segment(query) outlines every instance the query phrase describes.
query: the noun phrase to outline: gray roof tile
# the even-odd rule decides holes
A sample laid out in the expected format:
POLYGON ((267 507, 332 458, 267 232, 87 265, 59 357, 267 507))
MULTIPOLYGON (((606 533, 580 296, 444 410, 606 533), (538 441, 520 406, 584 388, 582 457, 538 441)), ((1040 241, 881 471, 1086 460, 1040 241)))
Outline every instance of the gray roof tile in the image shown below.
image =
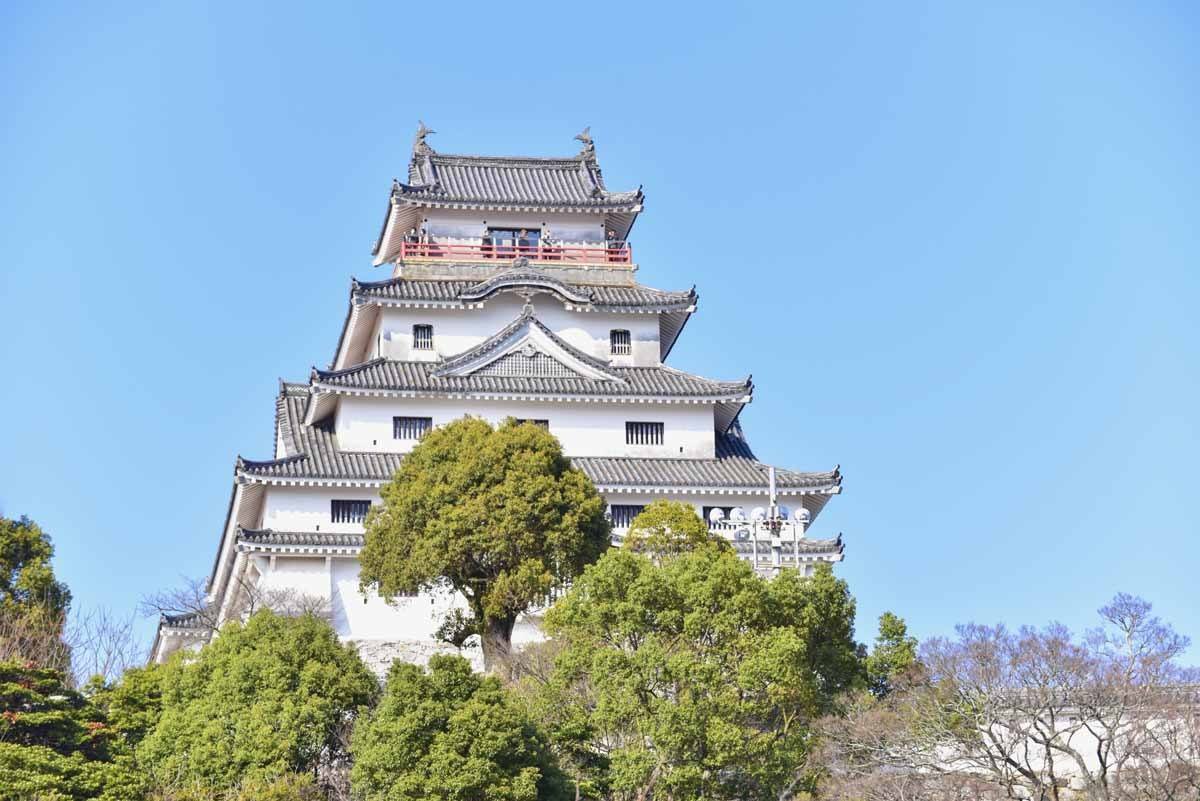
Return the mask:
MULTIPOLYGON (((603 457, 576 457, 571 460, 598 486, 645 487, 690 487, 729 488, 766 490, 767 484, 767 466, 755 458, 738 425, 734 423, 726 434, 717 436, 716 456, 712 459, 658 459, 603 457)), ((402 455, 340 451, 328 424, 309 426, 303 424, 308 398, 308 386, 301 384, 284 384, 281 390, 282 403, 277 407, 294 433, 301 453, 285 459, 263 461, 237 460, 238 475, 265 479, 386 481, 391 479, 402 460, 402 455)), ((782 490, 832 490, 842 484, 839 470, 811 473, 777 469, 777 485, 782 490)))
POLYGON ((338 547, 362 547, 365 536, 361 533, 343 533, 280 531, 269 529, 249 529, 239 528, 237 538, 239 542, 255 545, 288 545, 338 547))
POLYGON ((430 203, 459 203, 471 205, 489 205, 634 210, 642 201, 642 191, 611 192, 606 189, 598 164, 590 158, 546 158, 455 155, 430 152, 426 154, 414 154, 407 184, 396 184, 393 189, 393 198, 430 203))
POLYGON ((633 309, 651 311, 679 311, 689 309, 697 303, 695 288, 687 291, 668 291, 640 285, 627 286, 579 285, 556 280, 533 268, 506 270, 482 282, 465 280, 426 280, 399 278, 375 282, 353 282, 352 297, 368 300, 451 303, 461 305, 477 302, 505 289, 520 287, 550 291, 564 301, 598 310, 633 309))
POLYGON ((735 399, 744 397, 752 392, 752 383, 748 380, 729 382, 711 380, 666 367, 605 367, 620 380, 596 380, 582 377, 560 378, 487 375, 437 376, 440 363, 395 361, 377 359, 354 367, 338 371, 314 371, 314 381, 328 387, 385 391, 410 391, 428 393, 463 394, 565 395, 607 397, 649 397, 735 399))

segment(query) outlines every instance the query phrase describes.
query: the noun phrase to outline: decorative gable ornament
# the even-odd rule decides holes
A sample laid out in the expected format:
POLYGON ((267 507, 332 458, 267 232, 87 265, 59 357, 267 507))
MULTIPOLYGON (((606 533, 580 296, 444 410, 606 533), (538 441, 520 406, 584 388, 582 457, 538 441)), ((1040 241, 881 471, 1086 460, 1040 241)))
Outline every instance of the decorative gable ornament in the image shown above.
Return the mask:
POLYGON ((504 329, 476 347, 445 363, 432 374, 439 378, 471 375, 542 378, 568 378, 595 381, 626 383, 622 378, 610 371, 605 363, 586 354, 560 338, 534 316, 533 307, 527 304, 520 316, 504 329))

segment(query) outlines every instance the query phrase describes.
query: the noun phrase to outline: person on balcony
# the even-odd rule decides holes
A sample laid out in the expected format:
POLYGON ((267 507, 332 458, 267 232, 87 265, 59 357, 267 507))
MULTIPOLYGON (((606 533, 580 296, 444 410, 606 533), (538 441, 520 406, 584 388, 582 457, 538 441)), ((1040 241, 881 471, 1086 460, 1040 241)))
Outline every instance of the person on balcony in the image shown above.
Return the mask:
POLYGON ((488 229, 485 229, 482 236, 480 249, 482 257, 486 259, 493 258, 493 243, 491 233, 488 229))
POLYGON ((625 243, 617 238, 617 234, 614 230, 608 229, 606 236, 606 261, 619 263, 624 261, 623 251, 625 243))

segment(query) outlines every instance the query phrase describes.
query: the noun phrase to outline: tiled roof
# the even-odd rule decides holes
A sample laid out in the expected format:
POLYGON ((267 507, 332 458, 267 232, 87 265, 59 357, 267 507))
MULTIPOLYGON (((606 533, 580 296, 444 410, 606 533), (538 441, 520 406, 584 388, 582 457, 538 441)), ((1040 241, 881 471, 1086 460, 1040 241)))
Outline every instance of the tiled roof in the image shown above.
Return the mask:
MULTIPOLYGON (((658 459, 603 457, 575 457, 571 460, 598 486, 641 487, 691 487, 754 489, 766 490, 768 466, 755 459, 736 422, 726 434, 717 436, 716 459, 658 459)), ((292 480, 322 480, 378 482, 390 480, 401 463, 402 455, 339 451, 332 433, 326 425, 307 426, 302 424, 308 399, 307 385, 284 384, 281 395, 280 413, 286 416, 301 452, 283 459, 264 461, 238 460, 237 473, 248 478, 292 480)), ((806 473, 777 468, 777 485, 780 490, 834 490, 841 485, 840 471, 806 473)))
MULTIPOLYGON (((599 486, 685 487, 690 486, 713 487, 766 488, 768 483, 768 466, 755 458, 743 436, 738 425, 734 424, 728 433, 717 437, 716 457, 711 459, 604 457, 576 457, 571 460, 599 486)), ((840 486, 841 477, 839 469, 825 472, 801 472, 776 468, 776 480, 778 489, 820 489, 840 486)))
POLYGON ((478 205, 528 206, 552 208, 621 209, 634 210, 642 201, 641 191, 611 192, 606 189, 598 164, 590 158, 546 158, 455 155, 430 152, 425 154, 415 153, 410 166, 408 183, 394 185, 392 197, 401 200, 478 205))
POLYGON ((350 389, 458 394, 564 395, 618 397, 650 397, 730 399, 744 397, 752 391, 751 380, 728 382, 711 380, 666 367, 604 367, 620 380, 598 380, 580 377, 561 378, 490 375, 436 376, 439 363, 395 361, 376 359, 358 366, 338 371, 314 371, 313 380, 323 386, 350 389))
POLYGON ((597 371, 609 380, 618 381, 623 380, 613 372, 607 362, 586 354, 569 344, 536 318, 531 305, 527 305, 520 315, 498 332, 489 337, 479 344, 437 365, 432 373, 433 377, 440 379, 451 377, 450 373, 458 368, 476 361, 511 344, 510 340, 519 334, 523 337, 534 328, 565 353, 597 371))
POLYGON ((375 282, 354 282, 352 292, 354 298, 400 302, 465 304, 482 300, 497 292, 518 287, 552 292, 566 302, 598 310, 627 309, 662 311, 688 310, 697 303, 697 295, 694 289, 682 292, 662 290, 640 285, 626 286, 586 286, 566 283, 550 277, 534 268, 507 270, 482 282, 459 280, 425 280, 398 278, 375 282))
MULTIPOLYGON (((796 550, 801 554, 819 554, 836 553, 840 554, 844 552, 844 546, 840 533, 835 539, 822 539, 802 538, 796 544, 796 550)), ((754 547, 751 541, 735 541, 731 544, 737 553, 754 553, 754 547)), ((782 547, 782 556, 789 557, 793 555, 793 543, 785 541, 782 547)), ((760 540, 760 551, 764 546, 769 548, 772 544, 770 540, 760 540)))
POLYGON ((297 451, 281 459, 259 461, 238 459, 236 472, 248 475, 276 478, 307 478, 376 481, 390 479, 400 462, 401 455, 342 451, 338 449, 330 424, 303 425, 305 410, 309 400, 309 385, 284 383, 281 388, 280 401, 277 405, 278 423, 291 431, 297 451))
POLYGON ((211 622, 199 611, 178 614, 162 614, 160 618, 160 627, 180 629, 205 629, 211 627, 211 622))
POLYGON ((268 529, 238 529, 238 541, 258 545, 290 545, 336 547, 362 547, 365 536, 361 533, 342 533, 279 531, 268 529))

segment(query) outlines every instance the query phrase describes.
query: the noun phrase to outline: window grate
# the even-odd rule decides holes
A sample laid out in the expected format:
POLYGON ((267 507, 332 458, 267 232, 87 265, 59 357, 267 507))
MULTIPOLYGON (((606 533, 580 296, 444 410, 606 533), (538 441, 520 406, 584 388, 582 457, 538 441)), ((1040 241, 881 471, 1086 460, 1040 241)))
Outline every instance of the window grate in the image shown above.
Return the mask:
POLYGON ((432 417, 418 417, 396 416, 393 419, 393 435, 396 440, 419 440, 432 426, 432 417))
POLYGON ((514 418, 514 422, 518 425, 528 423, 549 430, 549 423, 548 419, 532 419, 514 418))
POLYGON ((664 422, 626 422, 626 445, 662 445, 664 441, 664 422))
POLYGON ((371 504, 370 500, 331 500, 331 522, 336 523, 360 523, 364 521, 371 504))
POLYGON ((426 324, 418 324, 413 326, 413 348, 416 350, 433 350, 433 326, 426 324))
POLYGON ((615 329, 610 331, 610 347, 612 355, 631 355, 631 336, 630 331, 615 329))
POLYGON ((610 512, 613 528, 628 528, 636 517, 645 509, 645 505, 621 505, 615 504, 610 506, 610 512))

